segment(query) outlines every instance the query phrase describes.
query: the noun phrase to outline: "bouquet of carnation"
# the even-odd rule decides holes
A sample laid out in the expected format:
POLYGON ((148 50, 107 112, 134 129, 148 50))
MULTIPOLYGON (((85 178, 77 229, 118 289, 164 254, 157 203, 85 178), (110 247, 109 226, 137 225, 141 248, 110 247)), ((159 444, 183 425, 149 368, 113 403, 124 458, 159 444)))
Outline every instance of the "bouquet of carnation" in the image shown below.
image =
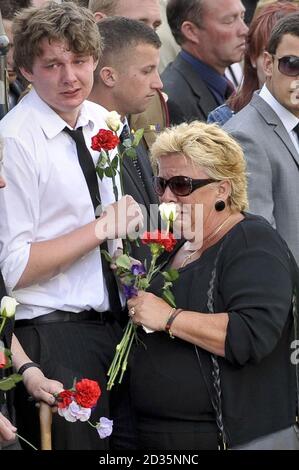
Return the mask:
MULTIPOLYGON (((149 245, 151 253, 151 262, 148 270, 146 265, 136 261, 126 254, 120 256, 113 262, 116 266, 116 273, 120 280, 124 291, 125 297, 129 299, 138 293, 138 290, 148 290, 154 275, 161 270, 160 265, 157 265, 157 259, 164 251, 171 252, 176 244, 176 240, 173 235, 169 230, 170 224, 176 219, 176 208, 175 204, 161 204, 159 208, 162 219, 167 221, 167 231, 156 230, 153 232, 145 232, 141 238, 141 243, 149 245)), ((120 384, 126 370, 130 351, 134 340, 138 341, 138 337, 136 331, 136 326, 130 318, 121 341, 116 347, 116 352, 108 373, 109 380, 106 388, 110 391, 117 379, 120 384)), ((173 283, 178 277, 178 272, 174 268, 161 272, 164 278, 163 292, 162 296, 169 305, 175 308, 175 300, 171 288, 173 283)), ((149 332, 151 331, 144 327, 145 331, 149 332)), ((112 262, 111 257, 108 261, 112 262)))
POLYGON ((101 439, 103 439, 111 435, 113 427, 113 421, 105 417, 101 417, 99 423, 93 424, 89 421, 92 410, 96 405, 101 393, 100 387, 96 381, 87 379, 83 379, 77 383, 75 379, 72 389, 64 390, 55 396, 58 408, 58 414, 70 422, 74 422, 79 421, 83 422, 87 421, 90 425, 96 429, 101 439))

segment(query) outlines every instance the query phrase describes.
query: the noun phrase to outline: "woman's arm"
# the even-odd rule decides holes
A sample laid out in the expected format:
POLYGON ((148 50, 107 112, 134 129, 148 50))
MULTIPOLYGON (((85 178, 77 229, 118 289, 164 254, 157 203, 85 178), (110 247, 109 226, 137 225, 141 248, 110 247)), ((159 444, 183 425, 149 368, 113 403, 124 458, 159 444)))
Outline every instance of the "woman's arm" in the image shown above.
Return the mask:
MULTIPOLYGON (((220 356, 225 356, 225 342, 229 318, 227 313, 209 314, 183 310, 175 319, 171 326, 171 331, 173 335, 198 346, 220 356)), ((164 331, 166 326, 167 321, 172 311, 172 309, 165 301, 151 293, 145 292, 139 292, 138 296, 134 297, 128 301, 128 305, 129 309, 134 307, 135 314, 131 318, 135 324, 141 324, 156 331, 164 331)))

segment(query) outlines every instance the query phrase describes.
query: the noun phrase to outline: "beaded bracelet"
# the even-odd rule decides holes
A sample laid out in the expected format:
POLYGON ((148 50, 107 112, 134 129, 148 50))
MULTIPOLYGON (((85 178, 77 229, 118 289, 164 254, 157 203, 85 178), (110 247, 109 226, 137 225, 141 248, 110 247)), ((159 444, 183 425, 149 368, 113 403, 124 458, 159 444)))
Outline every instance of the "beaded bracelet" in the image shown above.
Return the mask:
POLYGON ((173 308, 171 311, 167 321, 164 329, 169 335, 173 340, 174 336, 170 328, 173 322, 177 316, 178 315, 183 311, 183 309, 179 309, 173 308))

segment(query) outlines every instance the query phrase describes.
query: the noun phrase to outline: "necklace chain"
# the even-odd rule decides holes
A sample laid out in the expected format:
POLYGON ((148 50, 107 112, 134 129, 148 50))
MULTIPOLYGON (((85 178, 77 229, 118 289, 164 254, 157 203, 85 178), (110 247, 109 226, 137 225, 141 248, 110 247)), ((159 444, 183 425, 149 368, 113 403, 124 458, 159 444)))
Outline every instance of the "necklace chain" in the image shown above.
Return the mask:
MULTIPOLYGON (((214 238, 226 224, 227 222, 230 218, 232 214, 230 214, 211 234, 205 239, 203 240, 203 244, 208 242, 214 238)), ((184 267, 189 260, 196 254, 201 250, 202 250, 202 245, 201 247, 197 249, 190 254, 187 255, 184 259, 180 266, 180 268, 184 267)))

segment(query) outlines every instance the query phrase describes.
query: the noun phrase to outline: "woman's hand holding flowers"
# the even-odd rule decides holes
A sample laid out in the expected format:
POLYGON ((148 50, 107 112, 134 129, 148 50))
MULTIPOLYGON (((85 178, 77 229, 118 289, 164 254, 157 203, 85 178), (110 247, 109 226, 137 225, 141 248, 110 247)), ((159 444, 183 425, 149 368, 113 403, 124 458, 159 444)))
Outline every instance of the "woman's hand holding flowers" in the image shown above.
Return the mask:
POLYGON ((151 330, 158 331, 163 331, 170 313, 171 309, 168 303, 167 303, 162 299, 151 293, 143 291, 138 291, 138 294, 128 300, 128 309, 134 308, 134 315, 130 316, 133 323, 137 325, 142 325, 151 330))

